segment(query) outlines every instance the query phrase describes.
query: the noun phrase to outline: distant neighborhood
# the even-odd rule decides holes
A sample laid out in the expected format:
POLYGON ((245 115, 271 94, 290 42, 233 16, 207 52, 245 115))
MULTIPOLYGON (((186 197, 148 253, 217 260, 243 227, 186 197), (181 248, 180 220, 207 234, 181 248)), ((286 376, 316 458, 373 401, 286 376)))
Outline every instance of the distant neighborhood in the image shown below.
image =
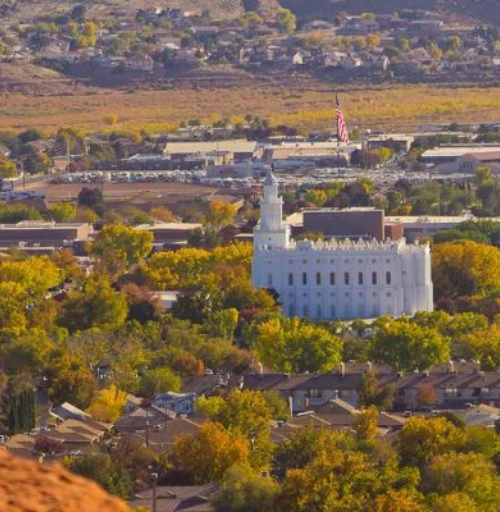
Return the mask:
POLYGON ((71 77, 112 81, 113 77, 122 79, 126 73, 145 79, 175 77, 181 71, 210 67, 227 73, 236 68, 259 73, 295 69, 333 79, 364 80, 443 81, 474 81, 479 75, 488 80, 500 76, 500 33, 497 27, 482 26, 434 12, 406 10, 389 15, 366 13, 359 15, 342 14, 327 20, 315 20, 300 24, 290 11, 284 9, 272 18, 264 18, 256 12, 248 11, 236 19, 224 20, 213 18, 208 10, 197 14, 181 9, 112 9, 108 12, 88 13, 85 4, 79 4, 64 15, 48 15, 15 23, 3 23, 0 33, 0 59, 5 62, 23 64, 30 63, 54 69, 71 77))

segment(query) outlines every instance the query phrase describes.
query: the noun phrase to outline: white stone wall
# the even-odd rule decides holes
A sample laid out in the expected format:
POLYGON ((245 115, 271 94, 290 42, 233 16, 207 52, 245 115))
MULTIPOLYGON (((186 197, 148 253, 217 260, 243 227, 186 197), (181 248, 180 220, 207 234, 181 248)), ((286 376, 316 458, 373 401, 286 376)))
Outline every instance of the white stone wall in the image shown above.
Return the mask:
POLYGON ((323 320, 365 318, 373 318, 382 315, 398 316, 414 314, 418 311, 433 311, 433 297, 430 250, 428 245, 407 245, 404 240, 380 242, 316 242, 294 242, 290 240, 289 228, 283 224, 281 218, 282 202, 277 193, 277 184, 271 175, 266 181, 262 203, 262 218, 254 233, 253 283, 255 287, 275 289, 278 293, 284 315, 323 320))
POLYGON ((416 311, 432 311, 432 284, 430 280, 430 254, 427 246, 407 246, 403 241, 380 244, 371 242, 339 244, 333 243, 329 244, 305 242, 293 243, 286 249, 256 247, 254 259, 254 287, 273 288, 279 293, 284 315, 310 318, 320 320, 361 318, 371 318, 386 314, 392 316, 413 315, 416 311))

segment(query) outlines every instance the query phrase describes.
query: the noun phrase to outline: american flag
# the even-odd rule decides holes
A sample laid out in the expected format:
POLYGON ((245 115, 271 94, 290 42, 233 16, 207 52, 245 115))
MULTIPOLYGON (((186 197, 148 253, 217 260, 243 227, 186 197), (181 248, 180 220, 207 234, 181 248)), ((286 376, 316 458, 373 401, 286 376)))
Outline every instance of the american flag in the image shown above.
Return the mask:
POLYGON ((336 95, 336 106, 337 130, 337 134, 338 140, 345 143, 349 143, 349 136, 345 120, 344 115, 340 106, 338 98, 338 95, 336 95))

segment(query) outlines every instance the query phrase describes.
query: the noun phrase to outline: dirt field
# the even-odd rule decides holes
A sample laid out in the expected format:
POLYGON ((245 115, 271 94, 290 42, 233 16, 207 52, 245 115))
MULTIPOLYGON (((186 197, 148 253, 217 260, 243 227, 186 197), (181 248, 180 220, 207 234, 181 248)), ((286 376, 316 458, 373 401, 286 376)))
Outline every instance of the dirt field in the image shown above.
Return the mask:
MULTIPOLYGON (((115 184, 105 183, 103 187, 104 197, 107 202, 114 202, 127 201, 131 204, 147 203, 153 200, 159 203, 179 202, 199 198, 205 200, 220 194, 218 189, 213 187, 176 183, 133 183, 115 184)), ((45 187, 46 197, 46 202, 51 203, 75 199, 80 191, 83 187, 92 188, 100 188, 101 184, 50 184, 45 187)), ((223 193, 226 191, 222 190, 220 192, 223 193)))

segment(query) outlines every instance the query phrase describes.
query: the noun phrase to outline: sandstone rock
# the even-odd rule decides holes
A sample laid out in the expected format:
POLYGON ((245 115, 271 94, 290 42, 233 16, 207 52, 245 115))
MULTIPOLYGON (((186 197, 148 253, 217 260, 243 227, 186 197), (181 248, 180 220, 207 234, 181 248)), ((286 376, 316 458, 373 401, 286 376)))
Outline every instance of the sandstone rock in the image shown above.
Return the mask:
POLYGON ((0 451, 0 511, 5 512, 127 512, 128 508, 122 501, 109 495, 96 484, 81 477, 74 475, 59 465, 50 463, 43 464, 30 460, 15 457, 5 451, 0 451))

